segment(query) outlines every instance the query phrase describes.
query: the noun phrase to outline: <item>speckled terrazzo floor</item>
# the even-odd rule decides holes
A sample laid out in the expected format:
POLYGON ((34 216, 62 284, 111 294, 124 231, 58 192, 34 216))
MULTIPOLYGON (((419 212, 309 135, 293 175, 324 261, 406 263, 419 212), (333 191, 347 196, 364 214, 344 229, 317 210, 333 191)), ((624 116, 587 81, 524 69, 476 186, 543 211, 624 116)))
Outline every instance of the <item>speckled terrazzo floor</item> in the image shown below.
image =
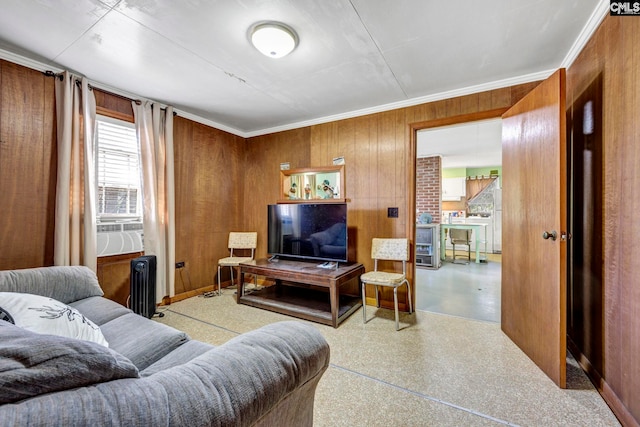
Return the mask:
MULTIPOLYGON (((413 314, 401 314, 401 331, 395 331, 392 311, 368 306, 366 316, 372 320, 363 325, 361 309, 337 328, 313 323, 327 339, 331 348, 331 362, 317 389, 314 413, 314 426, 476 426, 505 425, 537 426, 615 426, 619 424, 603 400, 573 360, 568 361, 568 390, 559 389, 502 333, 497 323, 464 319, 460 317, 419 311, 413 314)), ((154 319, 188 333, 192 338, 219 345, 239 334, 270 323, 292 319, 287 316, 256 308, 236 304, 233 290, 225 290, 221 297, 194 297, 160 309, 166 316, 154 319)))

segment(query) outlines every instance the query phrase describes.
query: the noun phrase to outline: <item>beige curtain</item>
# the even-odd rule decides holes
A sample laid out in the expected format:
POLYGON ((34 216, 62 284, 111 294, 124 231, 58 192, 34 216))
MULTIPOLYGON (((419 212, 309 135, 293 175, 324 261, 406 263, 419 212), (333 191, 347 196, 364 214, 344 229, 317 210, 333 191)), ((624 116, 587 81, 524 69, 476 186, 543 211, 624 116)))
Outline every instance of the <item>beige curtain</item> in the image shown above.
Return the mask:
POLYGON ((61 76, 56 76, 55 89, 57 120, 57 142, 58 154, 54 241, 54 265, 84 265, 90 267, 95 273, 97 266, 95 176, 94 168, 95 138, 94 134, 96 109, 95 98, 86 78, 79 78, 68 72, 64 72, 61 76))
POLYGON ((161 104, 153 103, 148 101, 137 104, 134 100, 133 105, 136 129, 140 146, 143 202, 144 242, 145 255, 155 255, 157 259, 156 288, 156 303, 161 302, 164 296, 175 296, 175 212, 173 134, 173 107, 162 108, 161 104))

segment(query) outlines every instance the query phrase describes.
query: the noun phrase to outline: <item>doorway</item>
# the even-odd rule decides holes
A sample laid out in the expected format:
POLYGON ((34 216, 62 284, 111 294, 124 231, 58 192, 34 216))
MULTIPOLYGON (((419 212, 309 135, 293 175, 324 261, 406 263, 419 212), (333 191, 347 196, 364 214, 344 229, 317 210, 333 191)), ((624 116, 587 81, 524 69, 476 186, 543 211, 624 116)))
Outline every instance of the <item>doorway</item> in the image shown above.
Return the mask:
POLYGON ((445 242, 444 260, 432 268, 425 268, 417 264, 415 274, 415 307, 419 310, 499 323, 501 306, 501 202, 500 183, 502 163, 502 135, 500 114, 489 118, 461 117, 454 123, 417 129, 415 133, 416 189, 415 205, 417 223, 429 218, 436 224, 456 223, 468 228, 471 235, 470 246, 456 247, 456 260, 453 259, 452 247, 448 238, 448 231, 438 226, 437 239, 443 238, 445 242), (480 245, 480 263, 476 263, 476 245, 480 245), (466 252, 460 261, 460 251, 466 252), (430 187, 423 191, 425 185, 430 187))

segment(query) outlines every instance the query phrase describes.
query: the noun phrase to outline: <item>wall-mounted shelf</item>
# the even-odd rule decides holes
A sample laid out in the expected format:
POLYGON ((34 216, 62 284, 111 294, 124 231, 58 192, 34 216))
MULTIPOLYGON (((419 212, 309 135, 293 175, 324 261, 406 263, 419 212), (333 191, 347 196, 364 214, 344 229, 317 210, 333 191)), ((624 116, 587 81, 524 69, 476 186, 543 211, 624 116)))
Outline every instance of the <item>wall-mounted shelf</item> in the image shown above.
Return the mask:
POLYGON ((281 195, 278 203, 342 202, 346 201, 344 185, 345 180, 344 175, 344 165, 338 165, 336 166, 305 168, 286 170, 281 170, 281 195))

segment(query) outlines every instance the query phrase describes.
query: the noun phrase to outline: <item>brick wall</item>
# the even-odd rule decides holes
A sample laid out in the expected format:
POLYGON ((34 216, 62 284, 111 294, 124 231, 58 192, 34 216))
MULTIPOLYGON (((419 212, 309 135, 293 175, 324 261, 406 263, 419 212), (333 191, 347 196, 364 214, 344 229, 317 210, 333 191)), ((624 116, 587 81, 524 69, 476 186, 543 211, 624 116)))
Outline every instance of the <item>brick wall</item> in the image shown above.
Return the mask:
POLYGON ((419 215, 426 212, 432 215, 434 223, 439 223, 441 216, 440 212, 441 184, 441 159, 438 155, 433 157, 421 158, 417 158, 416 179, 416 204, 417 212, 416 219, 419 219, 419 215))

